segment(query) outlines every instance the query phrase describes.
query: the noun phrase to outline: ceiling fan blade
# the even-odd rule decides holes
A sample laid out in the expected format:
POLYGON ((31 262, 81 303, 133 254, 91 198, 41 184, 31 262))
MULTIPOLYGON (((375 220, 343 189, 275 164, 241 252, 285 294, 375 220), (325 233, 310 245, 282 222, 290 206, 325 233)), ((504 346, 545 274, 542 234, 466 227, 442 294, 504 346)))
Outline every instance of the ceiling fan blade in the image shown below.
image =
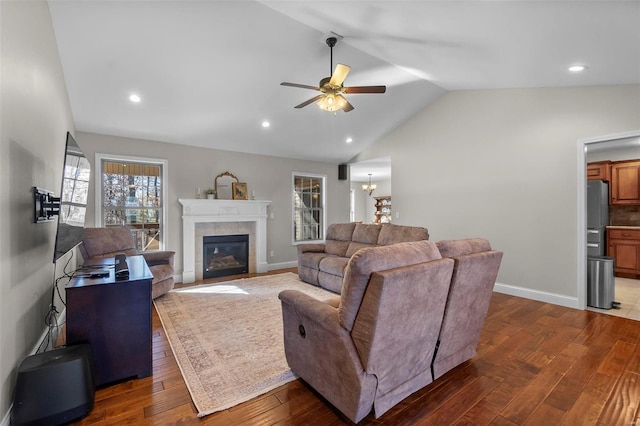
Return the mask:
POLYGON ((386 86, 381 85, 379 86, 366 86, 344 87, 344 93, 355 94, 379 93, 386 93, 386 86))
POLYGON ((301 88, 309 89, 314 90, 320 90, 320 88, 315 86, 306 85, 293 83, 286 82, 282 82, 281 85, 285 86, 301 88))
POLYGON ((342 85, 345 79, 351 68, 349 66, 341 64, 337 64, 329 82, 329 84, 334 86, 338 86, 338 87, 342 85))
POLYGON ((345 113, 350 111, 354 109, 353 105, 348 102, 348 100, 344 99, 344 100, 346 103, 344 107, 342 109, 345 113))
POLYGON ((294 107, 295 108, 302 108, 308 105, 317 101, 324 96, 322 95, 318 95, 294 107))

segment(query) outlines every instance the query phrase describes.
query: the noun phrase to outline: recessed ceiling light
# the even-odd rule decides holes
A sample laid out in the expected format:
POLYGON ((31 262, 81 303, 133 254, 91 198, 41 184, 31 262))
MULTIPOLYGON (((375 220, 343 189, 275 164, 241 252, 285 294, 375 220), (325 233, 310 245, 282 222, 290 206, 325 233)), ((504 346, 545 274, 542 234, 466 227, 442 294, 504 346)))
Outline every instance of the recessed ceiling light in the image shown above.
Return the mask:
POLYGON ((262 125, 263 128, 267 128, 270 127, 270 122, 265 120, 266 121, 263 121, 261 125, 262 125))
POLYGON ((347 137, 346 139, 346 143, 350 143, 354 140, 350 137, 347 137))
POLYGON ((568 68, 569 71, 572 72, 576 73, 581 72, 587 69, 587 66, 583 65, 573 65, 568 68))
POLYGON ((129 97, 129 99, 131 102, 138 103, 141 101, 141 97, 139 95, 135 94, 131 94, 129 97))

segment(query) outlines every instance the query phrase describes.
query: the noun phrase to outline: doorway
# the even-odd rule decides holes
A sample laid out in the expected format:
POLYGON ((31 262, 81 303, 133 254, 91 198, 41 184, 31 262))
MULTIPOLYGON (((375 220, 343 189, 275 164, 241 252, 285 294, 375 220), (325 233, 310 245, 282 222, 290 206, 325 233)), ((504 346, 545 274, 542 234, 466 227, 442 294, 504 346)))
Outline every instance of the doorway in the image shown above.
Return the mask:
MULTIPOLYGON (((578 143, 578 204, 578 303, 579 307, 607 314, 640 320, 640 280, 635 280, 615 277, 615 300, 621 303, 621 309, 599 309, 586 306, 587 279, 586 273, 586 162, 607 161, 619 161, 640 158, 640 131, 581 140, 578 143)), ((614 219, 616 215, 610 219, 613 225, 614 219)))
MULTIPOLYGON (((350 216, 352 221, 366 223, 376 223, 376 197, 391 197, 392 193, 391 176, 391 157, 385 157, 350 164, 351 204, 350 208, 351 212, 350 216), (369 182, 376 189, 364 189, 363 186, 368 186, 369 182)), ((391 209, 390 204, 387 208, 391 209)))

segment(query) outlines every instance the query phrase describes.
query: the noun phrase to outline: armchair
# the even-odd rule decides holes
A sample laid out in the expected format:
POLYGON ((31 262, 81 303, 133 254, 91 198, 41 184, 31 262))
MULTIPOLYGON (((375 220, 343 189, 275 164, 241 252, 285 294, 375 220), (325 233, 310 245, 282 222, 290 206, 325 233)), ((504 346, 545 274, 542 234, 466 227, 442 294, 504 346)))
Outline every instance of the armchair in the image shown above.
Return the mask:
POLYGON ((432 382, 431 366, 441 325, 454 264, 453 259, 442 259, 435 243, 425 240, 361 249, 352 256, 346 268, 341 295, 326 301, 320 301, 296 290, 287 290, 278 294, 282 304, 285 350, 286 358, 292 370, 356 424, 374 408, 376 419, 407 396, 432 382))
POLYGON ((122 253, 128 256, 138 255, 142 255, 145 259, 153 275, 152 288, 152 298, 154 299, 166 293, 174 287, 174 257, 175 253, 172 251, 161 251, 139 252, 136 248, 134 240, 130 230, 124 226, 114 226, 103 228, 84 228, 83 241, 79 248, 85 261, 91 258, 100 257, 112 257, 118 254, 122 253))

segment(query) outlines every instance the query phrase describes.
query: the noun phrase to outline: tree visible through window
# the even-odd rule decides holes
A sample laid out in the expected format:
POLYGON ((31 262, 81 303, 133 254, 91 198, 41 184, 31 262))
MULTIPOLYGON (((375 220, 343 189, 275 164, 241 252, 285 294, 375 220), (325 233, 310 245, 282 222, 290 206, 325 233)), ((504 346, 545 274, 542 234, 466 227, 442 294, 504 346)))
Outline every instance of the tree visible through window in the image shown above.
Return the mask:
POLYGON ((325 177, 316 175, 293 174, 293 206, 294 242, 318 241, 324 239, 325 218, 324 220, 325 177))
POLYGON ((162 164, 123 162, 108 160, 102 160, 102 221, 104 226, 125 225, 131 229, 134 236, 138 250, 157 250, 162 248, 162 212, 163 206, 162 193, 162 164))

